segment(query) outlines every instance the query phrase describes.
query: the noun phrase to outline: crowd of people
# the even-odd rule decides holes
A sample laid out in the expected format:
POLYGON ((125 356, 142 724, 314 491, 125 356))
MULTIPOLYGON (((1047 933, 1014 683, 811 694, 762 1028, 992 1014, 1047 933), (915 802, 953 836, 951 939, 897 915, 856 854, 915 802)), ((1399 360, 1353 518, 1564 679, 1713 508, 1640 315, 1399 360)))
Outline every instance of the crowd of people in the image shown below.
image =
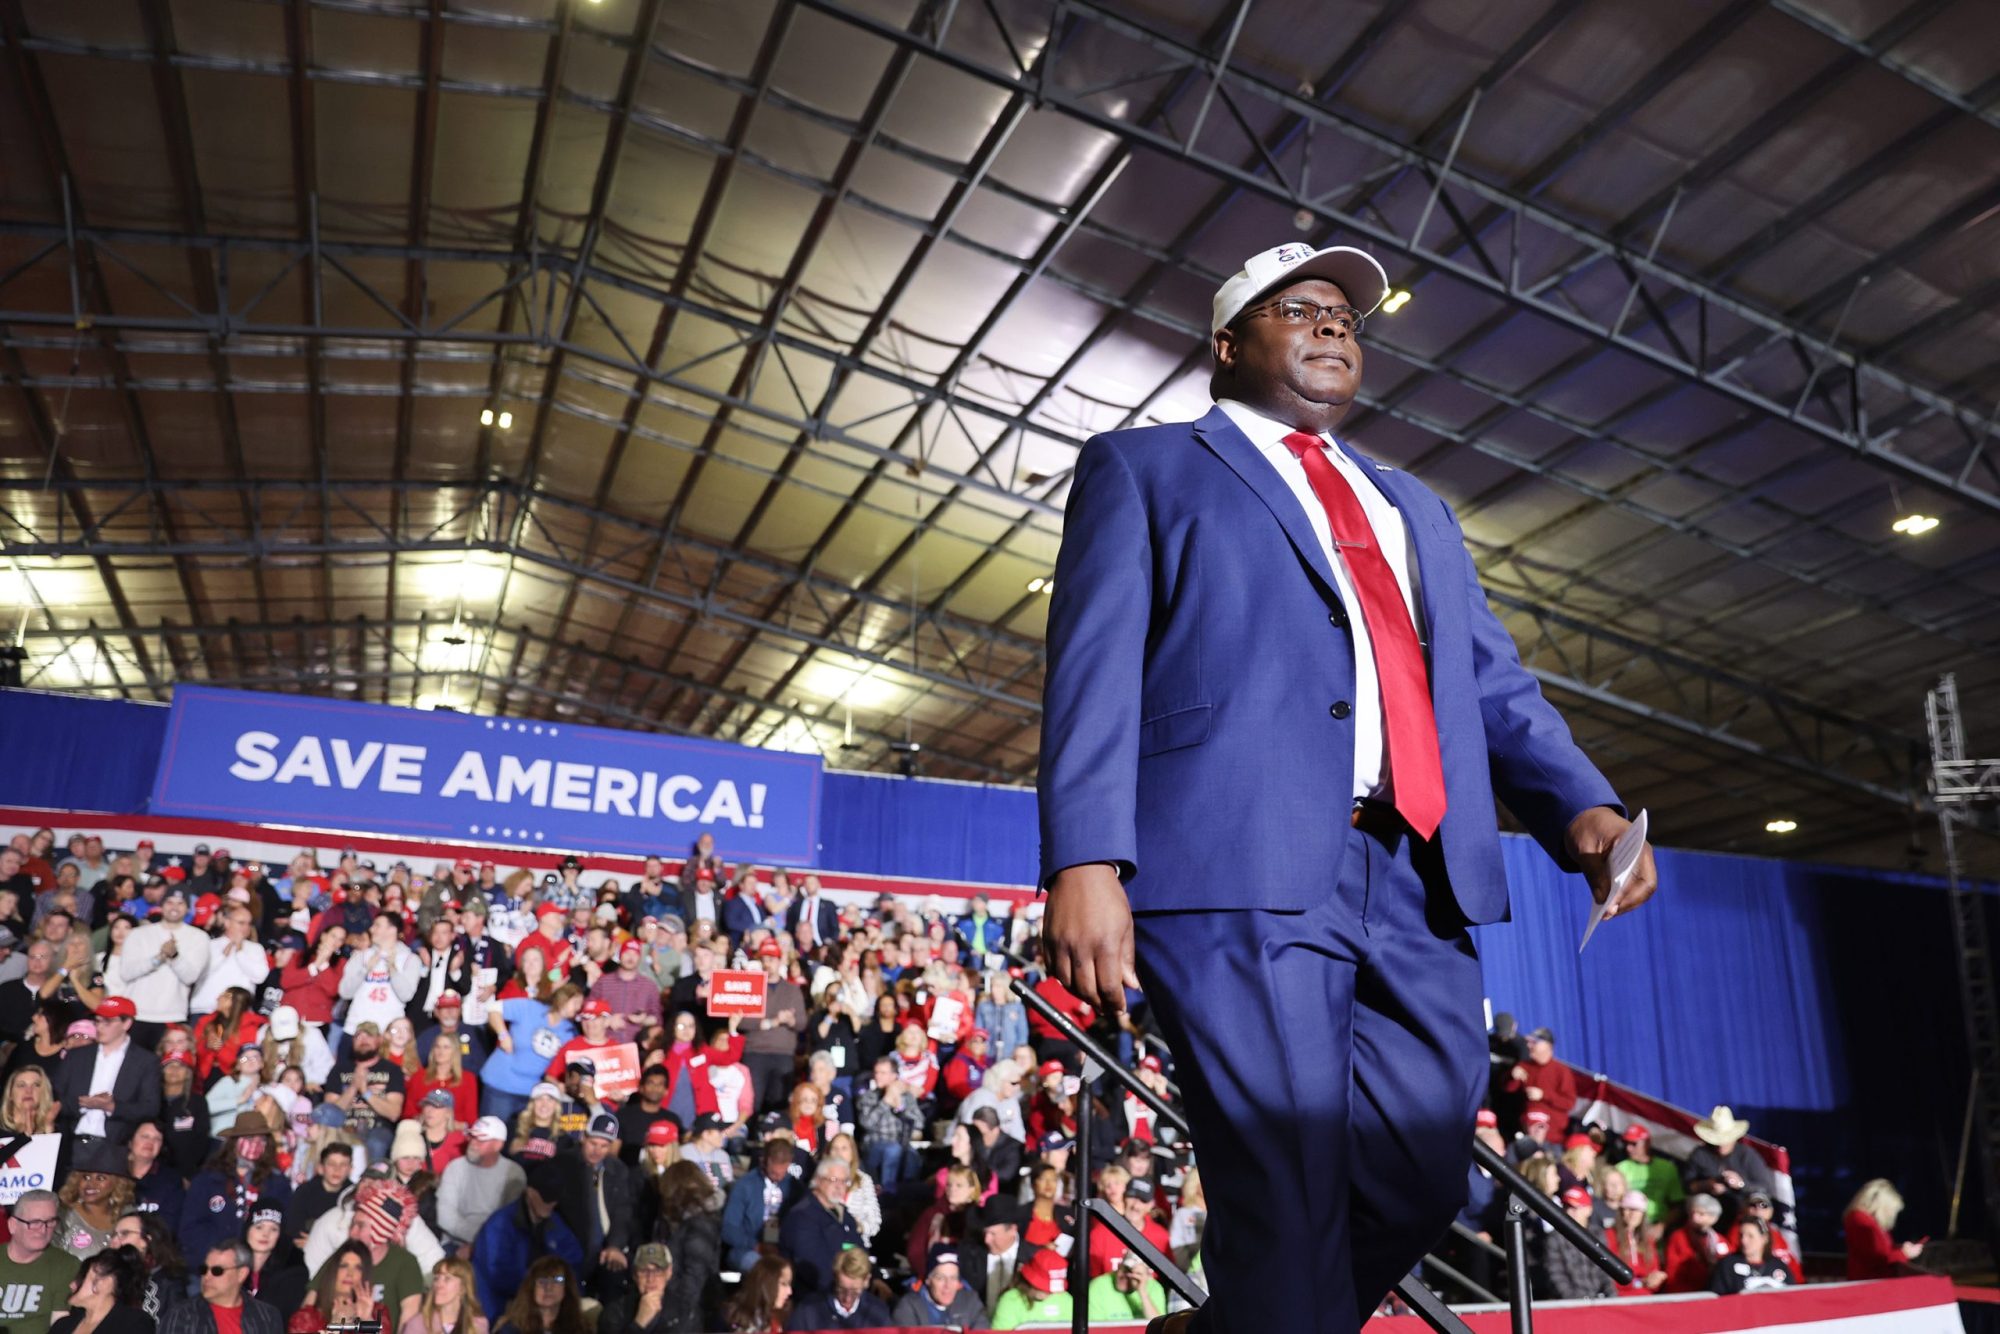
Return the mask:
MULTIPOLYGON (((1170 1309, 1162 1286, 1107 1228, 1072 1256, 1079 1051, 1018 998, 1030 986, 1105 1040, 1159 1093, 1165 1069, 1127 1019, 1103 1017, 1009 955, 1031 946, 1028 923, 975 898, 962 916, 893 898, 837 904, 812 874, 725 864, 706 835, 678 864, 653 857, 632 880, 593 872, 573 856, 548 873, 460 859, 422 868, 304 850, 280 867, 201 844, 182 857, 41 830, 17 834, 0 857, 0 1129, 14 1138, 61 1132, 52 1190, 27 1190, 6 1207, 5 1290, 9 1332, 299 1334, 379 1320, 384 1334, 590 1334, 955 1326, 1004 1329, 1070 1317, 1079 1302, 1097 1319, 1143 1322, 1170 1309), (718 974, 763 976, 763 1007, 729 1016, 718 974)), ((1193 1264, 1204 1215, 1198 1173, 1138 1100, 1105 1093, 1099 1188, 1150 1240, 1193 1264)))
MULTIPOLYGON (((57 1133, 53 1173, 0 1208, 0 1289, 11 1334, 309 1334, 379 1321, 384 1334, 639 1334, 1067 1323, 1080 1302, 1092 1320, 1143 1323, 1178 1304, 1108 1227, 1073 1255, 1079 1099, 1097 1096, 1092 1188, 1162 1252, 1199 1276, 1204 1197, 1191 1151, 1116 1083, 1082 1086, 1078 1049, 1018 996, 1029 987, 1102 1042, 1155 1094, 1171 1096, 1167 1065, 1130 1016, 1099 1015, 1032 967, 1029 914, 998 915, 979 897, 958 917, 892 897, 837 903, 811 874, 725 864, 705 835, 678 864, 652 857, 629 883, 569 859, 543 873, 461 858, 422 869, 304 850, 280 867, 200 844, 183 857, 37 829, 0 848, 0 1125, 9 1169, 35 1164, 34 1136, 57 1133), (748 974, 762 975, 763 1005, 731 1016, 727 998, 748 974)), ((1703 1149, 1679 1164, 1653 1154, 1643 1126, 1616 1136, 1575 1122, 1576 1085, 1546 1029, 1521 1037, 1503 1015, 1494 1035, 1495 1079, 1477 1133, 1633 1265, 1630 1292, 1749 1291, 1800 1281, 1798 1258, 1773 1216, 1770 1172, 1726 1107, 1701 1122, 1703 1149)), ((1862 1277, 1908 1265, 1921 1248, 1889 1240, 1901 1200, 1873 1182, 1849 1214, 1862 1277)), ((1612 1295, 1609 1281, 1568 1246, 1537 1241, 1536 1286, 1547 1296, 1612 1295)), ((1492 1239, 1503 1197, 1476 1167, 1463 1222, 1492 1239)), ((1456 1258, 1489 1286, 1495 1273, 1475 1247, 1456 1258)))
MULTIPOLYGON (((1776 1182, 1769 1163, 1747 1142, 1750 1124, 1720 1105, 1692 1128, 1700 1146, 1678 1161, 1657 1152, 1646 1124, 1634 1120, 1614 1135, 1605 1125, 1581 1120, 1575 1071, 1555 1057, 1555 1035, 1546 1027, 1521 1035, 1512 1016, 1501 1012, 1489 1037, 1492 1068, 1486 1107, 1478 1113, 1476 1135, 1631 1267, 1635 1281, 1621 1286, 1538 1218, 1530 1223, 1531 1275, 1538 1296, 1567 1299, 1701 1292, 1729 1295, 1788 1287, 1805 1282, 1800 1256, 1777 1211, 1776 1182)), ((1907 1273, 1924 1250, 1921 1242, 1893 1243, 1890 1238, 1903 1202, 1887 1180, 1867 1182, 1846 1210, 1849 1279, 1885 1278, 1907 1273)), ((1484 1169, 1475 1165, 1460 1224, 1488 1243, 1500 1236, 1507 1198, 1484 1169)), ((1461 1237, 1451 1250, 1470 1276, 1488 1286, 1496 1271, 1489 1251, 1461 1237)))

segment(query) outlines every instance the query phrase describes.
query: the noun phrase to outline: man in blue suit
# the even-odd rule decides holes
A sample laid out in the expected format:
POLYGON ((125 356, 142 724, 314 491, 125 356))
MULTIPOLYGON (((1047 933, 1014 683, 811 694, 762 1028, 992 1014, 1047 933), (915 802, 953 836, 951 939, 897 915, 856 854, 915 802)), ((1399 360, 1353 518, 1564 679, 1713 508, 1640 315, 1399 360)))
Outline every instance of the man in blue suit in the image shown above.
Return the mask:
MULTIPOLYGON (((1465 1199, 1474 1116, 1486 1068, 1479 967, 1467 927, 1507 917, 1507 894, 1493 809, 1497 795, 1561 865, 1584 872, 1600 902, 1609 896, 1608 851, 1628 824, 1615 792, 1575 745, 1487 605, 1450 506, 1410 475, 1364 458, 1333 435, 1360 390, 1363 322, 1388 290, 1382 267, 1362 251, 1291 243, 1252 257, 1216 294, 1212 316, 1215 408, 1199 421, 1095 436, 1078 457, 1051 603, 1040 782, 1046 957, 1055 975, 1084 1001, 1118 1012, 1129 984, 1141 986, 1177 1054, 1210 1210, 1202 1256, 1212 1298, 1200 1311, 1154 1322, 1165 1331, 1351 1333, 1440 1235, 1465 1199)), ((1612 910, 1636 908, 1655 888, 1649 849, 1612 910)))
POLYGON ((802 922, 808 924, 808 946, 817 947, 838 939, 840 931, 838 906, 824 894, 817 876, 809 873, 803 877, 801 894, 788 907, 785 927, 796 936, 802 922))

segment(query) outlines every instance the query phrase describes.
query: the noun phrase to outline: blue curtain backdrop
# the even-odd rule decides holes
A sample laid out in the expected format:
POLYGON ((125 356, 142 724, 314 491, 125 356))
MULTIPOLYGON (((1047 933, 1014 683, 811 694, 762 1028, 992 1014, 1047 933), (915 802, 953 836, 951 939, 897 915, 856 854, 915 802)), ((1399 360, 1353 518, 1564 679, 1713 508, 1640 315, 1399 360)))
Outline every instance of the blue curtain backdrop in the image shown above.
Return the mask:
MULTIPOLYGON (((1699 1112, 1724 1102, 1753 1120, 1757 1133, 1791 1148, 1809 1245, 1834 1248, 1839 1207, 1866 1176, 1889 1176, 1908 1197, 1910 1234, 1942 1234, 1969 1075, 1946 901, 1935 879, 1667 850, 1659 852, 1663 892, 1648 910, 1608 924, 1578 957, 1588 901, 1580 879, 1560 873, 1530 840, 1509 836, 1504 846, 1514 921, 1476 931, 1493 1007, 1554 1030, 1563 1059, 1699 1112)), ((1035 879, 1038 837, 1032 791, 831 772, 826 775, 820 864, 835 870, 1021 885, 1035 879)), ((0 805, 133 813, 143 810, 169 712, 155 705, 0 691, 0 805)), ((1966 1217, 1979 1218, 1975 1170, 1966 1217)))

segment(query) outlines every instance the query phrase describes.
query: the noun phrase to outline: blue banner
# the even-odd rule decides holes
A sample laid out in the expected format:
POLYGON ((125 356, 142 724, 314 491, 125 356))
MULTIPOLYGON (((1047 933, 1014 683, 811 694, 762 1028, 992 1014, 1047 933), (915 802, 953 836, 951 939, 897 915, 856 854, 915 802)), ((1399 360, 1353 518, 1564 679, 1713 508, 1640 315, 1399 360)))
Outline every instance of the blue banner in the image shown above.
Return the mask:
POLYGON ((310 697, 183 686, 176 687, 149 808, 159 814, 497 842, 561 850, 681 856, 701 831, 713 833, 719 854, 730 860, 809 864, 817 861, 822 765, 820 758, 672 736, 410 709, 310 697))

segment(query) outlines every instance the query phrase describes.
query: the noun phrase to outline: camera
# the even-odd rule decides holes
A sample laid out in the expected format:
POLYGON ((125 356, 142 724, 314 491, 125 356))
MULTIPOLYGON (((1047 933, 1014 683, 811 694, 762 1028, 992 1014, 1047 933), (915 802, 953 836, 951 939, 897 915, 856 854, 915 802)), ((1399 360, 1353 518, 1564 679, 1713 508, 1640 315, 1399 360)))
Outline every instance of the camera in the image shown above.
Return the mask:
POLYGON ((382 1334, 383 1322, 377 1319, 332 1323, 324 1326, 325 1334, 382 1334))

